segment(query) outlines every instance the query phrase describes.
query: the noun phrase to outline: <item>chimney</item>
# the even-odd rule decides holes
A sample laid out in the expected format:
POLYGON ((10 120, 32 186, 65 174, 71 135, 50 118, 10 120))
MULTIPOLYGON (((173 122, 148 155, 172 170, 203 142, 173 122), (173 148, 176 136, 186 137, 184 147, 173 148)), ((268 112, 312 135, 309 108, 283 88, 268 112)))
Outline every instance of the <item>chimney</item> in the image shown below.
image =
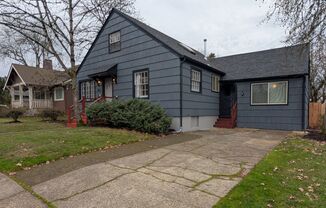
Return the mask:
POLYGON ((206 58, 207 55, 207 39, 204 39, 204 54, 206 58))
POLYGON ((48 59, 44 59, 43 62, 43 69, 53 70, 52 60, 48 59))

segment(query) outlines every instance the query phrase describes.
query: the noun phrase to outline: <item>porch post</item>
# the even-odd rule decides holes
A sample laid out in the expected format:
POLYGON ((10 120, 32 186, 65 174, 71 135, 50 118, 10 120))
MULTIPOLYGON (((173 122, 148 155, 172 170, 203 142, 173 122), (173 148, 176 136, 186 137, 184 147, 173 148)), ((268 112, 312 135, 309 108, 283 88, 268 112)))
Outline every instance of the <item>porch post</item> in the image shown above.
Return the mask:
POLYGON ((11 86, 10 89, 11 101, 11 105, 13 108, 13 103, 15 98, 14 95, 14 87, 11 86))
POLYGON ((31 86, 28 87, 29 91, 29 109, 32 109, 33 107, 33 87, 31 86))
POLYGON ((23 86, 21 85, 19 85, 19 89, 20 103, 21 107, 23 107, 23 86))

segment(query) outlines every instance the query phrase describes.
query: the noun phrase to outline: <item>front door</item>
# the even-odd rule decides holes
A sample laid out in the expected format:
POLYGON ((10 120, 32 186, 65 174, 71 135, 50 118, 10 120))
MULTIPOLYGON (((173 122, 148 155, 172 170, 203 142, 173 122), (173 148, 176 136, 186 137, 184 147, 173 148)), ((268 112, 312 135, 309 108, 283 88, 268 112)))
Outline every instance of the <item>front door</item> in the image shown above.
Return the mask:
POLYGON ((109 78, 105 78, 104 87, 105 94, 106 100, 111 100, 113 96, 113 86, 112 77, 107 77, 109 78))
POLYGON ((231 111, 232 105, 235 101, 236 103, 236 88, 234 84, 232 83, 223 83, 221 84, 220 97, 220 109, 219 107, 220 113, 220 117, 231 117, 231 111))

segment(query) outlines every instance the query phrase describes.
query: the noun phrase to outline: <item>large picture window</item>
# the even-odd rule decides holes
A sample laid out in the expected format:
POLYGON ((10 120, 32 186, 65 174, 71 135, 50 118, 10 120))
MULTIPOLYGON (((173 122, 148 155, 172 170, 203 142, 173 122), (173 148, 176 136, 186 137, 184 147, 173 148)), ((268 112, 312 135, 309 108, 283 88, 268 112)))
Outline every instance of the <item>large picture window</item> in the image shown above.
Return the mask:
POLYGON ((254 105, 278 105, 287 104, 288 102, 288 81, 281 81, 279 82, 273 82, 259 83, 255 83, 251 84, 251 104, 254 105))
POLYGON ((147 70, 142 71, 134 72, 134 94, 135 98, 148 98, 149 96, 149 75, 147 70))
POLYGON ((191 91, 196 92, 201 92, 201 72, 197 70, 192 69, 191 72, 191 91))
POLYGON ((116 31, 118 32, 111 33, 109 36, 109 48, 110 52, 115 52, 120 50, 121 48, 121 35, 120 31, 116 31))

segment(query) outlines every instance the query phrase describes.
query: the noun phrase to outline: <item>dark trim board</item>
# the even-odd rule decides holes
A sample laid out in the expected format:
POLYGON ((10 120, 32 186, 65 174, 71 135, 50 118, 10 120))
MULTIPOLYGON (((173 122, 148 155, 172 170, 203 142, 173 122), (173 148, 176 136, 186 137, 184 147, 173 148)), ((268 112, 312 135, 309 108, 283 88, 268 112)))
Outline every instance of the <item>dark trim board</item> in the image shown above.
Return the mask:
POLYGON ((190 69, 190 92, 194 93, 198 93, 201 94, 202 92, 202 80, 203 82, 202 75, 203 75, 202 70, 194 66, 191 66, 190 69), (197 91, 193 91, 192 88, 192 70, 196 71, 200 73, 200 81, 199 92, 197 91))
POLYGON ((121 41, 122 43, 121 39, 122 35, 121 37, 121 30, 117 30, 108 34, 108 50, 109 54, 111 54, 121 51, 122 47, 121 49, 121 41), (120 40, 119 44, 120 44, 119 50, 111 51, 110 36, 112 34, 116 33, 119 32, 120 34, 120 40))
POLYGON ((133 98, 137 99, 141 99, 148 100, 150 99, 150 73, 148 68, 143 68, 145 69, 135 70, 132 72, 132 86, 133 94, 133 98), (148 75, 148 97, 144 98, 136 98, 135 95, 135 73, 140 72, 145 72, 143 71, 147 71, 148 75))
POLYGON ((184 58, 180 58, 180 105, 179 109, 180 113, 180 128, 184 127, 183 126, 183 68, 184 64, 186 61, 186 59, 184 58))
POLYGON ((217 74, 212 72, 211 74, 211 78, 210 81, 211 79, 211 84, 210 89, 211 87, 211 92, 216 93, 220 93, 221 88, 220 90, 221 86, 221 76, 217 74), (219 84, 219 91, 215 91, 214 92, 213 87, 212 84, 213 86, 213 81, 212 80, 213 76, 219 76, 220 77, 219 84))
POLYGON ((216 73, 218 73, 222 76, 226 75, 225 74, 225 73, 210 66, 203 64, 188 57, 185 57, 184 55, 184 57, 189 63, 193 65, 197 65, 198 67, 202 67, 216 73))
POLYGON ((250 82, 250 106, 288 106, 289 104, 289 79, 275 79, 271 80, 270 79, 266 80, 256 81, 250 82), (252 104, 252 99, 251 95, 252 97, 251 91, 252 93, 252 84, 261 83, 278 82, 284 82, 286 81, 287 83, 287 103, 285 104, 252 104))
POLYGON ((251 82, 258 81, 267 80, 276 79, 299 78, 303 76, 309 75, 306 73, 304 74, 291 75, 283 76, 275 76, 269 77, 253 78, 255 79, 250 78, 246 79, 230 80, 225 80, 221 79, 220 82, 248 82, 253 81, 251 82))

